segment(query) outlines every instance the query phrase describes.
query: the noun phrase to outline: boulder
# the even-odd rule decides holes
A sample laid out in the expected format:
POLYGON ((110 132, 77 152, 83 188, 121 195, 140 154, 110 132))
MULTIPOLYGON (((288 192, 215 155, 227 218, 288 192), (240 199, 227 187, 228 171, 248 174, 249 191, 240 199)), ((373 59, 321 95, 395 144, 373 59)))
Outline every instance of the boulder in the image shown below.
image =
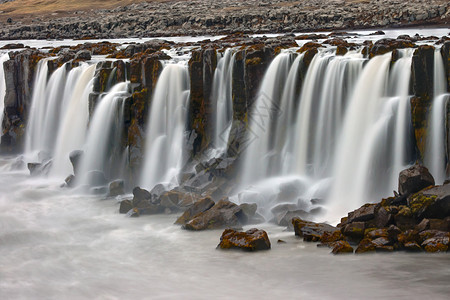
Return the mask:
POLYGON ((78 60, 84 61, 87 60, 91 60, 91 52, 88 50, 81 50, 77 52, 74 59, 77 61, 78 60))
POLYGON ((114 180, 116 181, 112 181, 109 185, 109 196, 112 197, 124 194, 124 181, 122 180, 114 180))
POLYGON ((431 186, 435 185, 434 179, 426 167, 422 165, 416 164, 411 167, 400 172, 398 188, 401 195, 408 195, 416 193, 425 188, 431 186))
POLYGON ((332 233, 339 230, 339 229, 328 224, 322 223, 316 223, 308 221, 303 220, 297 217, 292 219, 292 222, 296 236, 303 237, 305 241, 319 241, 325 232, 332 233))
POLYGON ((120 202, 120 204, 119 213, 124 214, 128 213, 129 211, 133 209, 133 204, 131 200, 124 200, 120 202))
POLYGON ((426 239, 421 245, 426 252, 447 252, 449 248, 449 244, 450 236, 448 233, 446 236, 436 236, 432 238, 426 239))
POLYGON ((287 211, 283 213, 279 213, 276 217, 275 220, 277 225, 282 226, 288 226, 289 230, 293 230, 292 223, 292 219, 296 217, 301 218, 305 218, 309 215, 306 211, 302 210, 294 210, 292 211, 287 211))
POLYGON ((354 250, 353 249, 348 242, 340 240, 334 243, 333 244, 332 254, 336 254, 353 253, 354 250))
POLYGON ((345 236, 354 241, 359 241, 364 238, 365 227, 365 223, 363 222, 355 222, 348 224, 342 228, 342 232, 345 236))
POLYGON ((428 189, 423 190, 419 192, 408 197, 408 205, 411 209, 412 214, 418 218, 443 219, 450 216, 450 184, 445 184, 445 185, 433 187, 428 189))
POLYGON ((133 194, 134 198, 133 199, 133 203, 136 204, 142 201, 148 201, 152 199, 152 195, 146 190, 139 187, 135 187, 133 190, 133 194))
POLYGON ((378 206, 378 204, 365 204, 360 208, 348 214, 348 221, 349 223, 356 222, 362 222, 370 220, 372 220, 375 216, 378 206))
POLYGON ((175 224, 184 225, 189 222, 192 218, 198 214, 206 211, 213 207, 215 203, 214 202, 210 197, 205 197, 196 202, 195 204, 188 209, 176 220, 175 224))
POLYGON ((239 206, 231 202, 226 198, 217 202, 213 207, 206 211, 198 214, 191 220, 183 226, 184 229, 198 231, 198 230, 213 229, 218 229, 228 227, 239 227, 246 223, 247 219, 239 206))
POLYGON ((223 249, 241 249, 247 251, 268 250, 271 248, 271 244, 267 234, 265 231, 254 228, 244 232, 236 231, 232 229, 226 229, 221 236, 220 241, 218 248, 223 249))

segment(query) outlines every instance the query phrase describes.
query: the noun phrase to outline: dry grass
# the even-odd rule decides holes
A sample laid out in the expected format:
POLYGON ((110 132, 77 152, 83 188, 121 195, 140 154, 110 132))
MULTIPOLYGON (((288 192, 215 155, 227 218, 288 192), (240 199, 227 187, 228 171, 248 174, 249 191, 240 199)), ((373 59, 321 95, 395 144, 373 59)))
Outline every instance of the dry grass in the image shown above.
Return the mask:
POLYGON ((0 20, 3 21, 10 17, 18 21, 19 20, 25 21, 28 19, 39 17, 47 17, 54 18, 72 15, 73 17, 73 12, 78 11, 89 11, 92 9, 109 9, 121 6, 125 6, 133 3, 150 2, 164 2, 168 0, 85 0, 16 0, 16 1, 0 4, 0 11, 4 11, 0 15, 0 20))

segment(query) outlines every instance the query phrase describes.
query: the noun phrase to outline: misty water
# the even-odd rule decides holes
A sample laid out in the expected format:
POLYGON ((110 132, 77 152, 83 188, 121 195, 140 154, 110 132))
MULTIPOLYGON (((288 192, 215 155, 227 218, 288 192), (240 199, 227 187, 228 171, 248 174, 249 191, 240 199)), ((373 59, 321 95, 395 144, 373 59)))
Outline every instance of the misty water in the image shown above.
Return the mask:
POLYGON ((268 224, 257 225, 268 232, 272 245, 271 251, 253 253, 215 250, 222 231, 191 232, 182 230, 179 226, 173 224, 177 215, 159 215, 130 219, 118 213, 118 199, 104 199, 93 196, 71 194, 60 188, 58 182, 30 178, 27 171, 9 171, 15 159, 2 158, 1 162, 0 189, 0 293, 2 299, 169 299, 173 298, 198 299, 229 299, 234 298, 267 299, 279 298, 290 299, 424 299, 447 299, 449 291, 450 259, 449 254, 411 254, 405 253, 332 256, 328 248, 317 248, 315 243, 306 243, 281 227, 268 224), (276 243, 280 238, 287 243, 276 243))

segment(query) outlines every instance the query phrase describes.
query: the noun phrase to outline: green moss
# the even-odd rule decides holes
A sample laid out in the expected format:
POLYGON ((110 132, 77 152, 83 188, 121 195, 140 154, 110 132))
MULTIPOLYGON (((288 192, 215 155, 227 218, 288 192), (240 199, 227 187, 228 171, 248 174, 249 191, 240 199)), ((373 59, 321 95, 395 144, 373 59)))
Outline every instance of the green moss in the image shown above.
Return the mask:
POLYGON ((436 195, 424 195, 424 194, 420 192, 411 196, 409 203, 411 213, 415 215, 419 214, 421 212, 427 207, 434 203, 437 197, 436 195))

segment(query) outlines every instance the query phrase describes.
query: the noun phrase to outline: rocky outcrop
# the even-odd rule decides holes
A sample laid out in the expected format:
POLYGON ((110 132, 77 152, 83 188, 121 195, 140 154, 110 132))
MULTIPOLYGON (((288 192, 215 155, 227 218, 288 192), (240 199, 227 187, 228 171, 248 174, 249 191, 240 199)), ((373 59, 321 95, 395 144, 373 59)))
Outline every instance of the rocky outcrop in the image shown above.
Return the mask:
POLYGON ((3 153, 17 153, 22 150, 24 143, 24 132, 29 109, 31 104, 32 89, 34 82, 34 74, 39 60, 46 56, 46 55, 39 51, 27 49, 23 51, 10 54, 11 59, 4 63, 5 74, 6 92, 4 103, 4 115, 2 127, 3 131, 0 148, 3 153))
POLYGON ((268 250, 271 248, 271 244, 267 234, 265 231, 254 228, 245 232, 241 232, 230 229, 226 229, 223 233, 220 239, 220 242, 217 248, 224 249, 241 249, 245 251, 249 251, 268 250))
POLYGON ((439 186, 430 186, 430 182, 434 184, 434 180, 423 166, 414 166, 400 173, 399 186, 404 194, 381 200, 381 203, 366 204, 358 209, 348 213, 348 216, 341 219, 341 223, 335 227, 325 224, 321 224, 305 221, 299 218, 292 218, 296 236, 303 236, 305 241, 320 242, 319 246, 329 246, 334 254, 353 252, 352 243, 356 248, 354 252, 358 254, 372 252, 390 252, 400 250, 414 252, 420 251, 433 252, 447 252, 450 246, 450 183, 439 186))

